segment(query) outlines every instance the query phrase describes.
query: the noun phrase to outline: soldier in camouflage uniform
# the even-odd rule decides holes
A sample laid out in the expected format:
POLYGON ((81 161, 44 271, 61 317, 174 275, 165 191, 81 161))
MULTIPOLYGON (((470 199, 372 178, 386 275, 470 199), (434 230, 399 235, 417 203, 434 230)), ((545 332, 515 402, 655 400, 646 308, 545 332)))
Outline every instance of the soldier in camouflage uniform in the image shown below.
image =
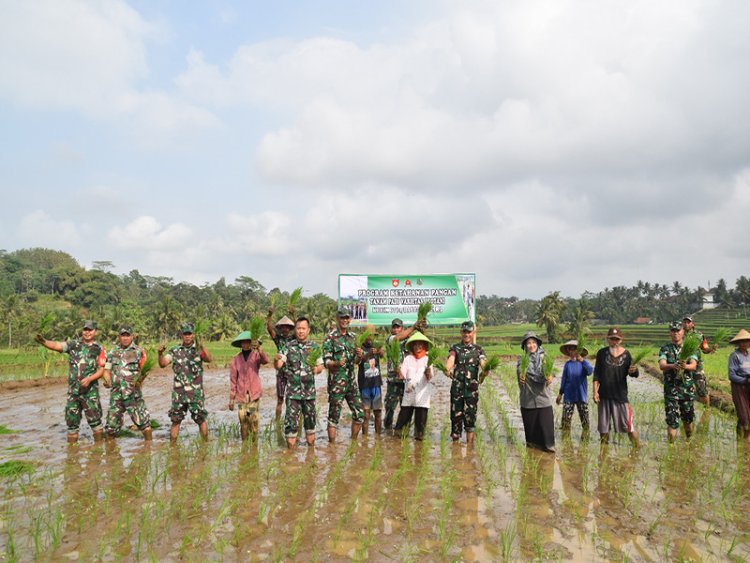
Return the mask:
POLYGON ((65 408, 65 417, 67 428, 67 443, 76 443, 83 412, 93 433, 94 440, 99 441, 103 438, 102 419, 102 411, 98 386, 98 380, 103 374, 106 357, 106 350, 95 340, 96 334, 96 323, 91 320, 86 320, 83 325, 81 339, 71 339, 64 342, 58 342, 47 340, 40 334, 36 334, 36 341, 48 349, 69 355, 69 370, 67 400, 65 408))
MULTIPOLYGON (((267 331, 276 346, 278 352, 289 342, 295 338, 295 323, 285 315, 277 321, 274 328, 272 320, 274 310, 272 306, 268 311, 266 322, 267 331)), ((277 402, 275 415, 277 422, 280 418, 288 379, 288 375, 284 366, 277 371, 276 378, 277 402)))
POLYGON ((168 414, 172 422, 170 433, 171 442, 177 441, 181 423, 189 409, 192 418, 199 427, 200 434, 204 440, 208 440, 207 413, 204 404, 203 377, 203 362, 212 362, 211 354, 200 344, 200 352, 194 338, 194 326, 191 322, 181 326, 182 338, 182 343, 171 348, 168 354, 164 354, 165 346, 161 345, 158 350, 158 359, 160 367, 165 367, 172 363, 174 374, 171 409, 168 414))
MULTIPOLYGON (((403 397, 405 384, 403 380, 399 378, 399 365, 394 365, 389 358, 387 364, 387 389, 384 402, 385 412, 385 416, 384 425, 386 429, 391 429, 393 424, 396 408, 400 406, 403 397)), ((390 343, 395 338, 399 340, 401 349, 400 360, 402 361, 404 356, 405 350, 404 346, 406 341, 415 329, 415 326, 404 328, 402 319, 396 318, 392 320, 391 329, 391 335, 388 336, 386 343, 390 343)))
POLYGON ((698 365, 693 377, 694 381, 696 398, 706 406, 710 405, 710 396, 708 391, 704 368, 704 364, 702 358, 702 354, 711 354, 717 349, 717 345, 709 346, 706 338, 702 332, 696 330, 695 324, 691 316, 685 316, 682 321, 683 329, 686 335, 691 333, 695 335, 701 343, 701 347, 698 352, 698 365))
POLYGON ((469 320, 461 324, 461 342, 451 346, 446 364, 447 374, 452 380, 450 395, 451 399, 451 437, 454 441, 458 441, 465 427, 468 445, 473 443, 476 423, 480 377, 480 371, 486 360, 486 356, 482 347, 474 343, 475 329, 475 324, 469 320))
POLYGON ((330 442, 336 441, 337 429, 340 418, 343 401, 346 400, 352 413, 352 439, 356 439, 361 429, 364 418, 364 413, 354 368, 362 358, 362 350, 355 347, 355 338, 348 330, 351 318, 347 309, 342 308, 337 311, 336 328, 329 332, 323 344, 323 356, 324 364, 328 371, 328 387, 329 399, 328 422, 328 437, 330 442))
POLYGON ((660 349, 659 356, 659 367, 664 377, 664 398, 667 428, 669 441, 673 442, 676 438, 681 418, 686 436, 690 437, 693 431, 694 411, 694 386, 693 375, 697 367, 697 354, 692 355, 685 361, 678 359, 682 348, 684 333, 681 322, 675 322, 670 325, 671 342, 660 349))
POLYGON ((309 320, 305 317, 299 317, 295 324, 295 337, 284 345, 275 359, 274 365, 278 369, 285 368, 288 378, 288 384, 286 392, 286 406, 284 427, 288 448, 296 447, 299 419, 302 414, 308 446, 313 446, 315 441, 316 411, 316 400, 315 375, 321 373, 323 369, 323 359, 319 356, 312 366, 309 357, 312 350, 319 350, 320 346, 306 339, 310 330, 309 320))
POLYGON ((110 397, 110 403, 105 428, 107 438, 114 438, 122 427, 124 411, 128 413, 138 430, 142 432, 145 440, 152 440, 152 430, 150 426, 150 415, 146 407, 141 390, 141 385, 146 376, 142 377, 141 370, 146 359, 146 352, 141 348, 133 343, 133 332, 131 326, 126 325, 119 328, 119 345, 108 353, 104 371, 105 382, 111 386, 110 397))

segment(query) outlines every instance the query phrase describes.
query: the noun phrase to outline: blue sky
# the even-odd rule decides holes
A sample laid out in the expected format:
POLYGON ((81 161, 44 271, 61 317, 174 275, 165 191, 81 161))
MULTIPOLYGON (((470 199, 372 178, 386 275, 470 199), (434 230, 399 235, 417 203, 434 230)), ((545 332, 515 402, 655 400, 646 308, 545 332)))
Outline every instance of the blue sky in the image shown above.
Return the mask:
POLYGON ((45 246, 69 252, 88 268, 93 260, 112 260, 119 274, 132 270, 199 283, 250 275, 266 286, 335 294, 337 273, 415 273, 476 272, 479 293, 539 297, 556 289, 567 295, 645 280, 667 284, 677 279, 692 287, 748 274, 747 218, 750 214, 750 36, 750 4, 737 0, 607 1, 327 2, 24 1, 0 0, 0 185, 5 196, 0 213, 0 249, 45 246))

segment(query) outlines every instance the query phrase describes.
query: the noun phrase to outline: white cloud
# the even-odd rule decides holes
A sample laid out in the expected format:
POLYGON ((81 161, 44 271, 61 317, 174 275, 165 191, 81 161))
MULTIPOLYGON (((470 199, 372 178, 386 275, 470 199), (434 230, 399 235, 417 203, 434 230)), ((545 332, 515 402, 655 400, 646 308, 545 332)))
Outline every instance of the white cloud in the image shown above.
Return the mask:
POLYGON ((81 230, 73 220, 58 220, 49 215, 46 211, 38 209, 22 217, 16 235, 21 244, 32 247, 36 246, 54 248, 76 247, 83 241, 81 230))
POLYGON ((152 216, 141 216, 131 222, 124 227, 112 227, 107 234, 107 241, 115 247, 127 250, 162 251, 176 250, 189 245, 191 241, 192 230, 184 224, 176 223, 164 227, 152 216))

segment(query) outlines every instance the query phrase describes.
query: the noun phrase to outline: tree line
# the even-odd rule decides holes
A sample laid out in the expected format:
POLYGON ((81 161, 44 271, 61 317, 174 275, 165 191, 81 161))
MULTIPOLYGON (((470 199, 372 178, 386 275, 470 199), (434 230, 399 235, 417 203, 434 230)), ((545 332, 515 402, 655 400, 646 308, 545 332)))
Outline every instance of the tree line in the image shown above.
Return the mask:
MULTIPOLYGON (((231 283, 222 278, 212 284, 197 285, 175 281, 169 277, 144 275, 135 269, 121 276, 111 273, 114 265, 107 261, 94 262, 90 269, 83 268, 70 254, 41 247, 10 252, 0 251, 0 344, 10 347, 31 345, 35 332, 42 330, 59 337, 77 333, 84 318, 94 318, 98 323, 101 339, 114 339, 119 324, 130 323, 141 337, 155 341, 175 336, 179 323, 186 320, 194 321, 203 338, 216 341, 231 338, 248 326, 253 316, 264 315, 271 305, 277 306, 277 317, 284 313, 290 292, 275 288, 269 290, 251 276, 240 276, 231 283)), ((578 298, 564 297, 556 290, 540 300, 481 295, 477 299, 477 319, 480 325, 488 326, 515 323, 536 322, 546 330, 549 341, 554 341, 562 328, 573 334, 583 334, 592 322, 627 324, 639 319, 643 322, 665 323, 700 308, 707 290, 700 287, 692 289, 676 281, 668 285, 639 281, 636 285, 607 288, 597 293, 585 292, 578 298)), ((336 301, 329 296, 320 293, 300 299, 296 311, 309 317, 315 334, 324 332, 335 315, 336 301)), ((731 289, 723 278, 712 289, 714 300, 721 308, 743 306, 750 303, 750 279, 742 275, 731 289)))

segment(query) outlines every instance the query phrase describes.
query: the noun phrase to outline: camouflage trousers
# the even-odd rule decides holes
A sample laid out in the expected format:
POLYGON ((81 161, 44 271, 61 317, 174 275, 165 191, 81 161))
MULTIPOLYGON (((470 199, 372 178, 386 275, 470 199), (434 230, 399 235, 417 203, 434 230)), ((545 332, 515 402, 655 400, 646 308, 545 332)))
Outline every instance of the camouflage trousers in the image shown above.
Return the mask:
POLYGON ((451 406, 450 414, 451 424, 451 434, 454 436, 460 436, 465 428, 466 432, 474 432, 476 424, 478 401, 478 382, 466 382, 454 380, 451 386, 450 396, 451 406))
POLYGON ((346 401, 351 411, 353 423, 362 423, 364 420, 364 412, 360 394, 356 382, 341 378, 336 378, 331 381, 328 388, 329 394, 328 427, 337 427, 340 419, 343 402, 346 401))
POLYGON ((238 416, 239 422, 242 427, 247 427, 252 434, 257 434, 259 430, 259 407, 260 399, 252 400, 248 400, 245 402, 238 403, 238 416))
POLYGON ((316 403, 315 399, 309 399, 305 400, 299 399, 293 399, 287 396, 286 401, 284 427, 285 437, 296 437, 298 432, 300 414, 303 419, 303 425, 307 434, 314 434, 316 423, 316 403))
POLYGON ((183 392, 177 392, 174 388, 172 394, 171 407, 167 414, 173 424, 180 424, 184 419, 187 412, 189 411, 194 422, 199 425, 206 421, 208 414, 204 406, 204 402, 202 389, 195 391, 192 397, 183 392))
POLYGON ((99 393, 98 385, 94 383, 87 388, 75 387, 69 387, 65 409, 65 418, 68 434, 77 434, 81 423, 82 415, 85 415, 87 422, 92 430, 98 430, 102 424, 102 410, 99 393))
POLYGON ((588 430, 590 426, 589 411, 587 402, 577 402, 573 403, 569 402, 564 402, 563 405, 561 427, 562 430, 569 430, 571 427, 571 423, 574 411, 577 408, 582 429, 588 430))
POLYGON ((675 429, 679 428, 679 423, 681 419, 684 424, 690 424, 694 421, 695 413, 693 401, 695 396, 693 378, 691 374, 686 373, 681 376, 666 376, 664 382, 664 397, 666 422, 669 427, 675 429))
POLYGON ((115 436, 120 430, 122 426, 124 413, 127 412, 136 427, 140 432, 150 426, 150 414, 146 407, 140 388, 135 388, 128 384, 123 383, 112 388, 110 394, 110 405, 108 410, 105 428, 108 435, 115 436))
POLYGON ((702 372, 698 373, 696 372, 693 377, 695 389, 695 394, 697 398, 702 399, 708 395, 707 384, 705 373, 702 372))
POLYGON ((387 389, 384 403, 385 409, 385 418, 384 422, 385 428, 391 428, 396 410, 402 401, 405 387, 405 383, 402 381, 391 381, 389 380, 387 384, 387 389))

